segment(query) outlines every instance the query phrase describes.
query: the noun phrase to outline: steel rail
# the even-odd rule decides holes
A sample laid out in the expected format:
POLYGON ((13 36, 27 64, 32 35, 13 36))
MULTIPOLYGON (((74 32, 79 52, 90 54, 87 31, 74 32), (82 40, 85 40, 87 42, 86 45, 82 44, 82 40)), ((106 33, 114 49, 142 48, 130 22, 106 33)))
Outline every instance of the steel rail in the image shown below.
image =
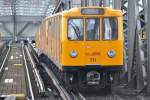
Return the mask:
POLYGON ((79 97, 83 100, 87 100, 86 99, 81 93, 78 93, 79 97))
MULTIPOLYGON (((33 51, 37 53, 33 46, 34 45, 29 45, 32 51, 33 50, 35 50, 33 51)), ((34 57, 39 64, 39 60, 35 54, 33 54, 34 57)))
POLYGON ((7 58, 10 51, 10 46, 9 44, 9 48, 5 57, 0 69, 0 73, 1 73, 5 63, 7 58))
POLYGON ((72 92, 71 91, 72 98, 75 100, 81 100, 77 97, 79 96, 77 96, 72 92))
POLYGON ((73 100, 87 100, 80 92, 76 93, 71 92, 71 97, 72 95, 73 100))
POLYGON ((120 95, 114 94, 113 94, 117 99, 118 100, 125 100, 119 96, 120 95))
POLYGON ((142 96, 140 95, 136 97, 140 100, 144 100, 146 99, 142 96))
POLYGON ((56 87, 59 92, 61 97, 63 98, 61 99, 68 100, 72 100, 72 98, 68 92, 67 92, 65 88, 64 90, 64 88, 60 83, 59 81, 51 70, 49 69, 48 68, 44 63, 41 63, 41 64, 44 68, 45 70, 52 80, 53 83, 56 87))
POLYGON ((25 48, 27 52, 27 54, 29 58, 32 65, 33 70, 35 78, 36 78, 36 82, 38 83, 39 92, 42 93, 46 92, 45 91, 45 88, 42 80, 40 76, 39 72, 36 67, 32 57, 31 56, 31 55, 26 45, 25 48))
POLYGON ((31 100, 35 100, 33 91, 32 87, 31 80, 29 73, 29 70, 27 66, 27 61, 25 57, 25 53, 23 48, 23 44, 22 46, 22 50, 24 59, 25 65, 27 76, 28 81, 29 85, 29 87, 31 95, 31 100))

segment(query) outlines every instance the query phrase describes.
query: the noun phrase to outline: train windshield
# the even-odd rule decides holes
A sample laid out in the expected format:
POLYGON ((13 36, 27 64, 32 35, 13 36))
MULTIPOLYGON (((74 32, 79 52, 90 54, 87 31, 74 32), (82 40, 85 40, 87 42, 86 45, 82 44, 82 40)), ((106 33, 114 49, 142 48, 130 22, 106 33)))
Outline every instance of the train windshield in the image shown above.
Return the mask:
POLYGON ((68 39, 71 40, 84 40, 84 26, 83 23, 84 25, 84 20, 82 19, 69 19, 68 24, 68 39))
POLYGON ((100 19, 98 18, 89 18, 87 19, 86 20, 86 40, 99 40, 100 38, 100 19))
POLYGON ((103 27, 102 29, 103 33, 102 31, 103 35, 103 40, 117 40, 118 38, 118 25, 117 18, 111 17, 113 18, 103 18, 102 21, 102 27, 103 27))

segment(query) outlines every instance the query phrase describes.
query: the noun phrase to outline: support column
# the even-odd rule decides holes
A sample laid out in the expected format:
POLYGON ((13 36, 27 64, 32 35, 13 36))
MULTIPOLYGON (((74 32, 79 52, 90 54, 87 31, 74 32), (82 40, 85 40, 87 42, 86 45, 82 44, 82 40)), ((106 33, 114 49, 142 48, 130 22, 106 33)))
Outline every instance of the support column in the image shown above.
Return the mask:
POLYGON ((16 15, 16 0, 13 0, 12 2, 12 6, 11 9, 12 7, 13 20, 14 28, 13 26, 14 34, 14 42, 16 40, 17 28, 16 15))
POLYGON ((146 27, 147 35, 147 92, 150 93, 150 9, 149 11, 150 7, 150 0, 147 0, 148 7, 147 20, 147 29, 146 27))
POLYGON ((129 56, 128 61, 128 83, 131 79, 131 76, 133 64, 133 60, 134 48, 135 35, 136 31, 135 32, 136 28, 136 21, 137 17, 136 10, 136 0, 129 0, 128 3, 128 58, 129 56))

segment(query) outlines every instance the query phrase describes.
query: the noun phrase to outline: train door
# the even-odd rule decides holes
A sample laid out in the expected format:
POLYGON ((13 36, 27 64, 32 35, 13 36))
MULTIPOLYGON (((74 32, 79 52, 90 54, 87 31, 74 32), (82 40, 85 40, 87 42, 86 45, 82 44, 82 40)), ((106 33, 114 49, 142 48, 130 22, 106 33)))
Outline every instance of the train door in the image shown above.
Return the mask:
POLYGON ((101 53, 100 50, 102 47, 100 45, 100 18, 86 18, 85 21, 85 58, 86 56, 85 61, 86 59, 85 64, 88 65, 98 65, 99 63, 101 53))

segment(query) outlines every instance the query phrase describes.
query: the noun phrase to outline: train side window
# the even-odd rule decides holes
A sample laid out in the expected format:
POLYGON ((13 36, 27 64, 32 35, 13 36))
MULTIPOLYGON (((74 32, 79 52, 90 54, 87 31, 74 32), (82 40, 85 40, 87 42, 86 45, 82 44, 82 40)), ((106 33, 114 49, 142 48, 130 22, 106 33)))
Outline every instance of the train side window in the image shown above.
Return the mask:
POLYGON ((86 21, 86 40, 99 40, 100 38, 100 19, 98 18, 87 18, 86 21))
POLYGON ((71 40, 84 40, 84 28, 83 23, 84 25, 84 20, 82 19, 69 19, 68 22, 68 39, 71 40))
POLYGON ((118 23, 117 18, 113 17, 109 17, 111 18, 103 18, 102 23, 102 29, 103 33, 102 31, 103 35, 103 40, 117 40, 118 38, 118 23))

